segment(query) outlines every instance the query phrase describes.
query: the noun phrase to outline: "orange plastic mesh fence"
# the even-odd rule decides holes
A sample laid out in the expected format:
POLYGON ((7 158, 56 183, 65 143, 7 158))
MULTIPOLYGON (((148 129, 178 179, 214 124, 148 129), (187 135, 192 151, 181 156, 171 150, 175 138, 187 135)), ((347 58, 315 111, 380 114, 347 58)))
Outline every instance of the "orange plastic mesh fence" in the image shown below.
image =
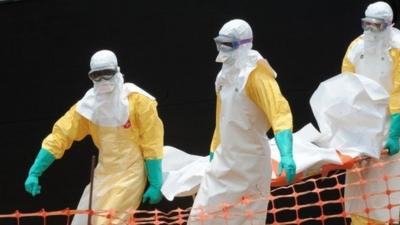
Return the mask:
MULTIPOLYGON (((400 171, 396 171, 394 175, 385 175, 381 177, 375 177, 372 179, 367 179, 362 175, 364 171, 379 170, 383 170, 384 167, 395 163, 400 163, 400 158, 386 161, 375 161, 366 166, 361 163, 356 163, 352 169, 347 170, 347 174, 353 173, 359 175, 359 179, 354 182, 344 184, 344 179, 346 172, 342 170, 331 175, 322 177, 312 177, 288 186, 280 187, 273 189, 270 196, 253 197, 251 196, 244 196, 237 202, 232 204, 222 203, 217 208, 197 208, 201 213, 191 218, 201 223, 213 218, 222 218, 226 220, 226 224, 229 225, 229 221, 239 217, 245 217, 250 221, 258 214, 263 214, 267 213, 267 224, 281 225, 288 224, 351 224, 344 218, 349 217, 349 213, 344 210, 345 201, 359 200, 364 202, 365 207, 359 214, 363 213, 368 216, 375 210, 386 210, 390 218, 385 222, 390 224, 399 223, 399 215, 393 215, 391 208, 400 207, 399 199, 395 202, 391 201, 395 195, 400 196, 400 189, 394 189, 388 184, 395 181, 400 182, 400 171), (374 192, 367 192, 365 188, 361 188, 359 194, 345 199, 344 194, 344 189, 353 186, 358 186, 363 187, 377 182, 381 182, 385 184, 386 190, 381 190, 374 192), (244 207, 248 204, 255 201, 269 201, 269 205, 268 209, 257 211, 248 210, 241 214, 230 212, 235 207, 244 207), (379 208, 368 207, 368 199, 377 198, 387 198, 387 204, 379 208)), ((191 208, 183 209, 178 208, 169 212, 164 212, 157 210, 152 211, 136 210, 128 212, 131 216, 129 220, 123 224, 134 225, 150 224, 155 225, 166 224, 177 225, 186 224, 191 208)), ((2 224, 2 220, 13 220, 16 225, 24 225, 23 220, 26 218, 39 217, 44 225, 47 225, 47 221, 52 217, 65 217, 65 224, 69 225, 73 215, 82 214, 111 218, 115 218, 117 214, 114 210, 100 211, 76 210, 65 209, 58 211, 52 211, 48 212, 44 210, 32 213, 22 213, 18 211, 11 214, 0 214, 0 224, 2 224)))
MULTIPOLYGON (((167 213, 157 210, 150 211, 142 210, 133 210, 127 213, 131 215, 128 221, 123 222, 122 224, 131 225, 145 225, 149 224, 156 225, 164 224, 179 225, 186 224, 187 219, 191 208, 183 209, 178 208, 167 213)), ((117 213, 113 210, 96 211, 84 210, 73 210, 67 209, 56 211, 52 211, 48 212, 43 209, 39 212, 27 213, 22 213, 18 211, 11 214, 6 214, 0 215, 0 225, 3 218, 4 219, 8 219, 12 218, 15 220, 15 224, 23 225, 23 219, 30 217, 40 217, 43 222, 43 225, 47 225, 47 221, 52 217, 65 217, 65 224, 68 225, 71 223, 73 215, 77 215, 82 214, 95 216, 109 218, 118 221, 117 213)))

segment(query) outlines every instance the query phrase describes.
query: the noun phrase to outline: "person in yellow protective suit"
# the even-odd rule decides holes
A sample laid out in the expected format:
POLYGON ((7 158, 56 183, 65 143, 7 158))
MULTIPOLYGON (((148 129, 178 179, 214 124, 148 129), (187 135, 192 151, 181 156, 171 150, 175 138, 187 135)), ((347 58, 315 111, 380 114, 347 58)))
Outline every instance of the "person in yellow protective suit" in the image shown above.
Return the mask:
MULTIPOLYGON (((385 161, 400 157, 399 150, 400 124, 400 43, 399 30, 393 28, 393 12, 390 6, 384 2, 376 2, 368 6, 365 12, 365 18, 362 18, 362 26, 364 33, 352 42, 349 47, 343 60, 342 68, 342 72, 348 72, 358 75, 365 76, 379 83, 390 95, 388 106, 391 119, 386 143, 381 144, 383 147, 388 149, 389 155, 395 155, 380 160, 385 161)), ((395 219, 399 219, 399 207, 387 208, 389 204, 400 204, 400 194, 393 193, 389 196, 390 202, 386 196, 382 196, 378 199, 367 201, 367 205, 361 201, 350 201, 346 202, 346 210, 353 214, 352 219, 354 224, 367 224, 370 217, 369 224, 384 224, 378 221, 387 221, 395 219), (367 214, 363 211, 366 207, 379 209, 373 210, 367 214)), ((378 179, 386 175, 393 175, 395 172, 400 173, 400 165, 394 164, 377 174, 377 171, 370 171, 363 175, 367 179, 378 179)), ((387 189, 374 182, 371 185, 366 184, 364 191, 371 193, 377 193, 387 189)), ((345 181, 349 183, 354 182, 359 178, 349 174, 345 181)), ((354 192, 360 191, 349 187, 346 191, 346 196, 350 196, 354 192)), ((391 186, 392 190, 400 189, 400 184, 397 187, 391 186)), ((384 186, 384 181, 380 183, 384 186)))
POLYGON ((239 19, 229 21, 223 26, 215 40, 219 53, 215 61, 222 63, 222 68, 216 79, 217 106, 216 119, 216 126, 211 146, 210 158, 212 159, 210 166, 206 170, 197 195, 194 202, 188 224, 237 225, 251 224, 256 225, 264 225, 266 221, 266 213, 268 206, 268 202, 265 198, 270 194, 271 168, 271 153, 266 133, 272 125, 275 134, 275 138, 281 154, 280 171, 285 171, 288 182, 293 181, 296 171, 296 167, 292 154, 292 116, 288 102, 282 95, 275 79, 276 74, 266 60, 256 51, 252 49, 252 30, 248 23, 239 19), (251 200, 246 204, 240 204, 242 197, 247 197, 251 200), (247 215, 253 213, 251 220, 247 215))
MULTIPOLYGON (((99 150, 99 159, 94 174, 94 183, 92 209, 96 211, 107 210, 115 210, 116 214, 114 218, 108 219, 104 216, 93 216, 91 225, 126 224, 130 210, 136 209, 142 201, 154 204, 158 203, 162 197, 160 190, 162 184, 161 161, 163 154, 163 125, 157 113, 157 102, 153 97, 132 83, 124 83, 123 76, 120 72, 115 54, 108 50, 100 50, 91 57, 89 77, 94 85, 77 104, 71 107, 69 111, 55 123, 52 132, 43 140, 41 149, 34 163, 30 169, 25 185, 25 190, 34 196, 40 193, 39 177, 52 163, 56 159, 60 159, 66 150, 70 148, 73 142, 82 140, 85 136, 90 135, 95 145, 99 150), (149 186, 143 196, 146 185, 146 173, 149 182, 149 186)), ((77 209, 88 209, 89 184, 84 191, 77 209)), ((72 225, 82 225, 87 224, 87 216, 78 215, 74 217, 72 225)))

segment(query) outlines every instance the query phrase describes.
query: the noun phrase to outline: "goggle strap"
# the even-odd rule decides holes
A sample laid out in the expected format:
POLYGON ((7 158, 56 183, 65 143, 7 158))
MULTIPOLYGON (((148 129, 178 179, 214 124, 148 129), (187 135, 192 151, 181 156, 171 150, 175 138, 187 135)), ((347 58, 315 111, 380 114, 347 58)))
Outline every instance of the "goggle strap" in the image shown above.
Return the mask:
POLYGON ((244 39, 239 41, 239 45, 246 44, 247 43, 251 43, 253 39, 254 38, 247 38, 249 39, 244 39))

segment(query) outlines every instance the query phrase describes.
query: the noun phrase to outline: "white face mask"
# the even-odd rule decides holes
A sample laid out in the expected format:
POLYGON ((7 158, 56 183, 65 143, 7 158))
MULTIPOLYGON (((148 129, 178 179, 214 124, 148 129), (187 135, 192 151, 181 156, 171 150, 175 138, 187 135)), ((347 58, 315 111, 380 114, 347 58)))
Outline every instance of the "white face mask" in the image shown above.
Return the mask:
POLYGON ((229 65, 229 61, 230 63, 232 57, 231 53, 230 53, 219 51, 219 52, 215 61, 219 63, 228 63, 229 65))
POLYGON ((115 82, 112 80, 103 80, 96 82, 95 80, 94 85, 94 90, 95 94, 100 94, 111 93, 115 88, 115 82))
POLYGON ((364 43, 364 50, 365 48, 366 53, 373 54, 380 54, 388 49, 388 47, 390 40, 391 28, 389 27, 384 30, 385 31, 377 32, 373 32, 369 30, 364 31, 363 35, 364 43))
POLYGON ((379 41, 382 37, 382 36, 381 32, 374 32, 369 30, 365 30, 367 31, 364 31, 364 36, 366 41, 373 42, 379 41))

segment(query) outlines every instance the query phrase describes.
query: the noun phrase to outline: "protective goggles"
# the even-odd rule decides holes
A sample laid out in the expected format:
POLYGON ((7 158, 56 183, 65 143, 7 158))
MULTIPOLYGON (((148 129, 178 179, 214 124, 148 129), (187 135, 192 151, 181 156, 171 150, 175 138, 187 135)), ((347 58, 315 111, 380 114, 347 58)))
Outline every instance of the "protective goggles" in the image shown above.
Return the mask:
POLYGON ((104 70, 94 71, 90 73, 89 72, 89 77, 92 81, 96 81, 97 82, 103 80, 109 80, 113 78, 116 73, 116 70, 111 69, 108 69, 104 70))
POLYGON ((251 38, 239 40, 229 36, 225 35, 219 35, 218 37, 214 38, 215 44, 216 42, 217 50, 220 51, 225 52, 229 52, 239 48, 239 46, 247 43, 251 43, 253 39, 251 38))
POLYGON ((383 20, 382 19, 370 18, 366 17, 368 18, 362 18, 361 20, 361 24, 364 31, 369 31, 367 30, 374 32, 381 32, 387 28, 389 24, 387 23, 383 20))

